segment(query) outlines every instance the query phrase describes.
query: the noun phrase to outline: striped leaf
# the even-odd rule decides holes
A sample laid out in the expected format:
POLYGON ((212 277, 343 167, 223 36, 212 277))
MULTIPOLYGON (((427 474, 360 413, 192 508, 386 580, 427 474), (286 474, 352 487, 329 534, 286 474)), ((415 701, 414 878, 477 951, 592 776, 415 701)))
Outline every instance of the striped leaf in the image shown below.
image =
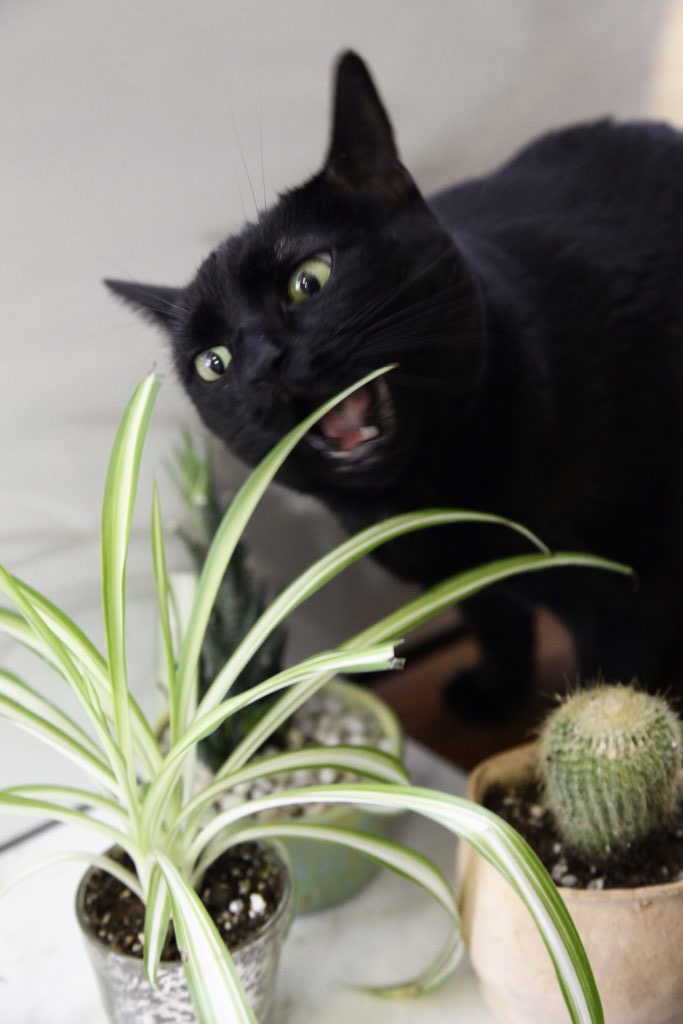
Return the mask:
POLYGON ((0 669, 0 716, 14 722, 18 726, 47 743, 81 768, 85 774, 110 791, 117 792, 116 779, 88 734, 58 707, 12 673, 0 669))
POLYGON ((206 558, 198 585, 196 598, 179 657, 178 680, 181 697, 181 725, 185 725, 192 702, 192 673, 198 661, 207 624, 226 567, 260 498, 292 450, 318 420, 354 391, 388 371, 388 366, 371 373, 322 405, 293 429, 271 450, 251 473, 232 501, 217 531, 206 558))
MULTIPOLYGON (((15 794, 12 789, 0 790, 0 806, 10 813, 24 814, 34 817, 77 824, 82 827, 101 833, 110 845, 120 845, 130 853, 135 847, 130 835, 78 809, 62 805, 53 800, 29 797, 15 794)), ((131 854, 135 860, 139 858, 131 854)))
MULTIPOLYGON (((305 822, 278 821, 256 823, 240 827, 239 842, 266 839, 285 839, 290 838, 337 844, 348 847, 373 859, 383 866, 424 890, 446 911, 451 925, 446 943, 433 962, 413 980, 395 985, 367 988, 368 992, 388 998, 416 997, 434 989, 454 973, 464 954, 464 944, 460 934, 460 922, 452 887, 438 868, 424 856, 394 841, 349 828, 305 822)), ((234 840, 220 841, 212 849, 212 860, 221 854, 234 840)), ((197 866, 197 876, 201 875, 211 861, 197 866)))
POLYGON ((170 899, 165 879, 158 864, 155 864, 150 875, 150 880, 146 897, 146 907, 143 944, 145 973, 150 984, 155 985, 157 971, 168 931, 171 915, 170 899))
POLYGON ((12 877, 10 881, 0 886, 0 899, 10 890, 33 875, 45 869, 58 864, 77 861, 84 862, 91 867, 102 869, 116 878, 142 900, 143 894, 136 877, 121 864, 104 855, 97 855, 87 851, 72 850, 74 851, 61 851, 35 862, 12 877))
POLYGON ((409 781, 407 769, 398 759, 391 755, 368 747, 353 745, 337 745, 333 746, 312 746, 252 760, 242 769, 208 784, 184 807, 174 824, 174 830, 182 826, 187 819, 203 811, 231 790, 255 780, 298 771, 322 770, 327 768, 353 774, 377 781, 401 784, 409 781))
MULTIPOLYGON (((15 582, 26 599, 45 624, 68 651, 73 661, 88 678, 97 694, 101 707, 107 719, 113 722, 113 704, 106 663, 97 649, 73 621, 44 596, 22 581, 15 578, 15 582)), ((0 609, 0 631, 15 638, 21 644, 61 672, 60 662, 50 648, 22 617, 6 609, 0 609)), ((142 760, 149 772, 161 763, 161 757, 154 734, 133 695, 129 693, 129 702, 135 736, 142 760)))
MULTIPOLYGON (((380 621, 358 633, 341 645, 340 650, 388 641, 396 643, 412 631, 441 612, 493 584, 523 573, 572 566, 607 570, 631 576, 633 572, 624 565, 593 556, 571 553, 543 554, 518 555, 496 561, 469 571, 456 574, 429 589, 380 621)), ((251 735, 245 736, 226 762, 220 774, 226 774, 242 766, 257 750, 265 736, 271 735, 332 676, 322 674, 316 679, 312 679, 285 693, 259 720, 259 745, 255 744, 251 735)))
POLYGON ((185 955, 184 967, 197 1018, 203 1024, 258 1024, 228 951, 195 891, 190 887, 170 859, 160 853, 158 863, 167 885, 172 911, 172 916, 179 946, 185 955))
POLYGON ((125 768, 125 776, 130 803, 134 803, 136 787, 136 751, 133 741, 126 668, 125 633, 125 576, 127 552, 143 444, 154 401, 159 387, 159 381, 150 374, 139 385, 123 414, 112 449, 105 484, 102 506, 101 532, 102 604, 116 737, 125 768))
POLYGON ((157 595, 157 607, 160 630, 160 643, 165 677, 168 688, 169 726, 172 743, 177 740, 177 713, 175 656, 170 617, 170 588, 166 560, 161 511, 158 489, 155 483, 153 491, 151 525, 152 549, 157 595))
POLYGON ((469 511, 442 509, 429 509, 420 512, 404 514, 390 518, 366 528, 340 544, 318 560, 278 595, 244 638, 242 642, 211 685, 200 704, 200 713, 216 706, 224 697, 239 674, 268 636, 298 607, 323 586, 361 558, 394 539, 419 530, 466 523, 480 523, 507 527, 521 534, 538 548, 547 553, 547 549, 540 540, 520 525, 497 516, 469 511))
MULTIPOLYGON (((337 803, 412 811, 435 821, 467 841, 514 886, 530 912, 549 953, 573 1024, 605 1024, 598 993, 582 943, 569 914, 554 884, 531 848, 509 825, 487 810, 461 798, 418 787, 337 783, 332 786, 315 786, 291 790, 252 800, 248 806, 241 805, 219 813, 200 833, 188 851, 190 856, 199 856, 214 837, 246 816, 299 803, 337 803)), ((238 831, 233 829, 233 840, 238 831)))
MULTIPOLYGON (((194 724, 186 729, 182 739, 170 750, 163 768, 156 776, 150 785, 144 800, 143 813, 152 830, 156 828, 188 755, 193 753, 199 740, 208 735, 223 721, 238 710, 261 698, 286 686, 293 686, 309 676, 328 678, 331 674, 344 671, 370 671, 380 668, 389 669, 394 663, 393 645, 382 644, 360 650, 336 651, 316 655, 297 665, 280 673, 263 683, 229 699, 220 707, 196 720, 194 724)), ((257 750, 271 733, 261 729, 258 722, 249 734, 257 750)))

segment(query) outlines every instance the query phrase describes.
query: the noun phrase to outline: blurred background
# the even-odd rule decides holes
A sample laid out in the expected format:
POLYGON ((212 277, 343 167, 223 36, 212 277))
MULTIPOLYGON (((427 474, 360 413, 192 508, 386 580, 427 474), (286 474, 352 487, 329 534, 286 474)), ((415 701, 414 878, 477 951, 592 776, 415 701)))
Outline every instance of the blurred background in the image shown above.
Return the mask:
MULTIPOLYGON (((318 169, 327 143, 331 67, 340 50, 353 46, 367 59, 392 117, 404 161, 426 193, 493 167, 533 136, 553 126, 606 114, 683 121, 683 1, 673 0, 346 0, 345 4, 306 0, 118 0, 114 5, 75 0, 4 0, 0 6, 0 193, 2 256, 0 263, 0 560, 65 605, 97 635, 99 501, 108 452, 120 412, 138 380, 153 367, 165 378, 152 427, 144 474, 158 473, 167 515, 178 514, 179 504, 161 465, 185 424, 197 423, 172 374, 163 339, 110 297, 99 282, 107 276, 183 284, 209 250, 261 206, 318 169)), ((251 535, 255 556, 275 588, 340 535, 329 517, 311 501, 275 488, 255 520, 251 535)), ((298 617, 292 639, 292 654, 327 645, 396 603, 403 589, 370 565, 360 568, 298 617)), ((484 749, 509 738, 460 728, 421 697, 415 710, 406 694, 427 691, 444 668, 439 664, 421 680, 407 675, 399 686, 387 684, 413 732, 462 765, 472 757, 468 743, 484 749)), ((151 648, 152 618, 143 637, 153 585, 146 549, 148 487, 140 498, 131 564, 131 597, 142 602, 136 641, 151 648)), ((24 782, 27 741, 11 739, 3 729, 3 783, 13 774, 13 742, 24 782)), ((237 482, 242 470, 226 456, 227 478, 237 482)), ((15 654, 1 640, 0 656, 11 661, 15 654)))

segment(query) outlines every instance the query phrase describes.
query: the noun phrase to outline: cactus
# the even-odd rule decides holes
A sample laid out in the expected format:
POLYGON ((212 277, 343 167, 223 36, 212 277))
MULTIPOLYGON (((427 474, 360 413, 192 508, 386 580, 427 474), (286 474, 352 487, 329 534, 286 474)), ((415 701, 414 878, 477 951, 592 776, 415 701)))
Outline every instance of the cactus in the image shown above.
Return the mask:
POLYGON ((546 802, 554 816, 561 835, 575 850, 591 856, 624 849, 634 842, 665 826, 673 816, 677 805, 681 764, 681 722, 663 699, 643 692, 634 686, 599 684, 573 694, 550 715, 541 730, 538 768, 546 802))

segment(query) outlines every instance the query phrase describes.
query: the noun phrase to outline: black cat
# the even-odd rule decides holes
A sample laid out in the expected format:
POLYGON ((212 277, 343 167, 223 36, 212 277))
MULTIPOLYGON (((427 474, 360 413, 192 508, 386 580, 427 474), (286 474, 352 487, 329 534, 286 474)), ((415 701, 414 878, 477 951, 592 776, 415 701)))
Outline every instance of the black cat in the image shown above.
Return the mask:
MULTIPOLYGON (((636 592, 620 577, 578 569, 538 574, 485 593, 465 605, 466 618, 483 645, 482 665, 450 687, 461 707, 488 719, 513 713, 531 692, 534 605, 545 603, 569 625, 576 639, 582 673, 641 679, 657 686, 675 677, 683 665, 683 168, 683 136, 662 125, 595 122, 545 135, 496 172, 424 199, 398 157, 389 121, 363 61, 348 52, 337 67, 332 140, 323 170, 212 252, 188 287, 175 289, 108 280, 109 287, 168 331, 179 376, 208 427, 249 464, 259 459, 305 413, 376 366, 398 364, 380 383, 360 390, 321 422, 289 460, 283 479, 320 497, 350 530, 408 509, 449 505, 497 512, 530 526, 554 549, 586 550, 634 565, 641 584, 636 592)), ((521 549, 508 531, 482 527, 425 531, 389 545, 378 556, 394 573, 426 585, 462 567, 521 549)))

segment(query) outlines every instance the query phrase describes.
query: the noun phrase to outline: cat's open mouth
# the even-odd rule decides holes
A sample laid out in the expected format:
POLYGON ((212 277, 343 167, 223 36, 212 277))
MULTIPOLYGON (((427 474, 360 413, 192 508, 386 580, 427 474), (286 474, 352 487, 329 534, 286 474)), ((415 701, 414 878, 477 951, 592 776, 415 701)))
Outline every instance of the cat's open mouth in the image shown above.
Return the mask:
POLYGON ((313 446, 340 469, 350 468, 373 457, 395 431, 395 416, 393 404, 388 387, 382 379, 358 389, 327 413, 309 433, 308 438, 313 446))

